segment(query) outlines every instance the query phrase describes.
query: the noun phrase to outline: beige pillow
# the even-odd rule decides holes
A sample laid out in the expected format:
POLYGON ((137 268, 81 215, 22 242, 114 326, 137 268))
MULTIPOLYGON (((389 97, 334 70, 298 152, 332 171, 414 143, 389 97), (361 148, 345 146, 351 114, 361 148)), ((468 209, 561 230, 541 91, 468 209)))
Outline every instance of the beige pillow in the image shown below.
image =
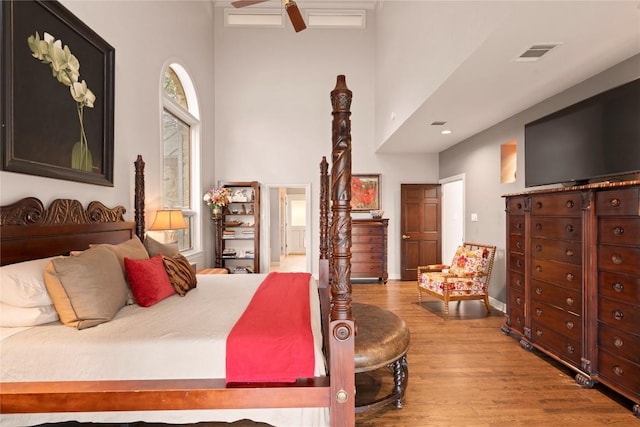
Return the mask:
POLYGON ((54 259, 46 265, 44 275, 45 283, 61 322, 66 325, 80 329, 88 328, 111 320, 127 301, 127 287, 123 273, 116 256, 113 251, 105 247, 94 247, 77 256, 67 257, 54 259))
POLYGON ((150 258, 152 258, 157 255, 160 254, 167 257, 171 257, 175 256, 179 254, 179 249, 177 243, 162 243, 148 236, 145 236, 144 245, 147 251, 150 258))
POLYGON ((135 236, 131 239, 119 244, 90 244, 90 248, 100 247, 100 246, 108 248, 116 255, 124 275, 126 271, 125 269, 124 258, 129 258, 135 260, 149 259, 149 256, 145 247, 138 237, 135 236))

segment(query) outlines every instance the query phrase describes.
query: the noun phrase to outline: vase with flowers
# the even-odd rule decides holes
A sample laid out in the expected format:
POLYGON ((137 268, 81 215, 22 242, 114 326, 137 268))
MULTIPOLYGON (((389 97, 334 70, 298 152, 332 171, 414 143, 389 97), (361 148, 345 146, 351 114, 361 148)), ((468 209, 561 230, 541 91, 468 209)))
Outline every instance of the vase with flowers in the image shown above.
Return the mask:
POLYGON ((212 188, 204 194, 203 199, 207 205, 211 208, 213 218, 216 219, 220 218, 222 213, 222 209, 229 203, 230 199, 230 193, 228 189, 224 187, 219 188, 212 188))

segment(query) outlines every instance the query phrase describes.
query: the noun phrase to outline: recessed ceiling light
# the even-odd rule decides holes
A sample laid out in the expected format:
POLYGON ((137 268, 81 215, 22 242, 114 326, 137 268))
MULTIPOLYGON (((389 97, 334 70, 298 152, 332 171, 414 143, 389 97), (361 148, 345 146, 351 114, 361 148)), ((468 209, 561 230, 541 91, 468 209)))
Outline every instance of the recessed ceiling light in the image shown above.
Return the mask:
POLYGON ((441 133, 441 134, 446 135, 450 134, 453 132, 450 130, 444 129, 446 130, 442 130, 441 133))

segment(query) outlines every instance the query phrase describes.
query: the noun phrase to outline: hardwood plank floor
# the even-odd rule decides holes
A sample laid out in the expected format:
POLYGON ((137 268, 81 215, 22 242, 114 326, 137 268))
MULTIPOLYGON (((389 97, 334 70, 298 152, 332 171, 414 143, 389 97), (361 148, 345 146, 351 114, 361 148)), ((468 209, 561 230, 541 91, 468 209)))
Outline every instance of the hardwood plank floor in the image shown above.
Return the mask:
MULTIPOLYGON (((442 301, 423 295, 423 304, 418 306, 416 281, 389 281, 386 285, 353 283, 353 301, 374 304, 392 311, 407 321, 411 334, 411 344, 408 354, 409 378, 404 409, 386 407, 356 415, 356 426, 396 427, 401 426, 564 426, 640 426, 640 421, 631 412, 632 402, 599 385, 592 389, 584 389, 575 382, 572 371, 538 352, 530 352, 521 348, 517 340, 502 333, 503 313, 494 310, 488 317, 482 301, 467 301, 450 303, 450 318, 445 320, 442 301)), ((387 394, 393 384, 390 374, 380 370, 371 375, 359 374, 357 382, 360 397, 370 397, 371 393, 387 394)))

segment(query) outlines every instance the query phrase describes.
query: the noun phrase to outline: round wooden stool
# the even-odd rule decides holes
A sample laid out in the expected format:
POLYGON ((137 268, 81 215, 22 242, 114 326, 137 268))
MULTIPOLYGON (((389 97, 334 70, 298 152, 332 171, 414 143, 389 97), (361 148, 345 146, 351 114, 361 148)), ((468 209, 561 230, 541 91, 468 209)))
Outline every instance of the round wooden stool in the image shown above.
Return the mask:
POLYGON ((354 358, 356 374, 375 370, 384 367, 389 367, 393 373, 394 381, 393 391, 386 396, 367 403, 356 406, 356 414, 361 412, 391 403, 395 403, 396 408, 402 408, 405 391, 408 383, 408 366, 406 356, 410 341, 410 333, 405 321, 390 311, 368 304, 352 303, 352 310, 356 322, 355 351, 354 358))

